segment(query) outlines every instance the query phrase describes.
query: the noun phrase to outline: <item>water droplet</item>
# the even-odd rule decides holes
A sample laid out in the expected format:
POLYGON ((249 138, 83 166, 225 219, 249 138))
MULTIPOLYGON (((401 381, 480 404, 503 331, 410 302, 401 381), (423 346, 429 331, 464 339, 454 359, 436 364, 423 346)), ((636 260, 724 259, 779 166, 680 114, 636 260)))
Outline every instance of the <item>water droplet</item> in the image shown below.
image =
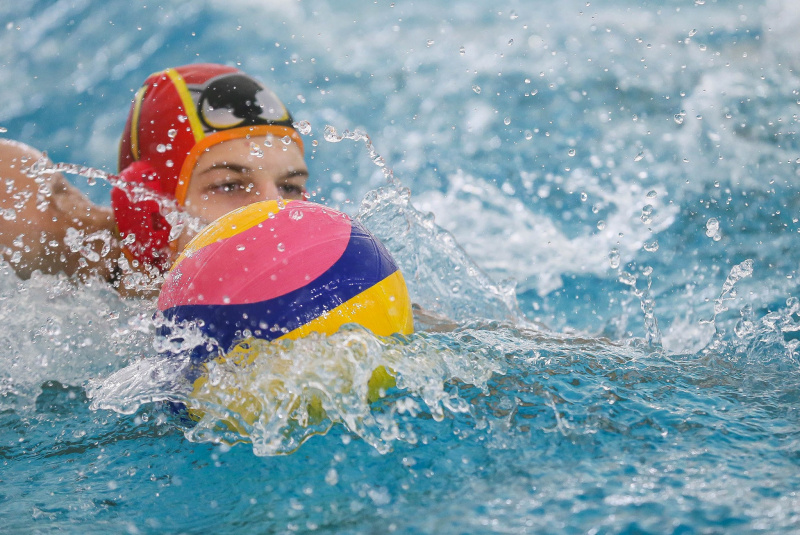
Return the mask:
POLYGON ((166 161, 166 165, 168 168, 172 168, 174 166, 174 162, 172 160, 168 160, 166 161))
POLYGON ((168 137, 171 139, 169 140, 174 140, 178 133, 178 130, 176 129, 171 129, 169 130, 168 131, 168 137))
POLYGON ((576 154, 576 150, 573 148, 572 148, 568 150, 568 154, 570 157, 574 157, 576 154))
POLYGON ((4 127, 0 127, 0 133, 6 133, 8 132, 7 128, 4 127))
POLYGON ((160 153, 165 153, 167 149, 166 145, 162 144, 158 144, 156 148, 157 152, 160 153))
POLYGON ((605 229, 606 227, 606 222, 603 220, 601 220, 597 222, 597 229, 601 231, 605 229))
POLYGON ((706 225, 706 236, 710 237, 714 237, 718 232, 720 227, 719 222, 716 218, 708 218, 706 225))
POLYGON ((644 224, 648 224, 652 223, 652 215, 654 210, 652 205, 648 204, 643 207, 641 213, 640 219, 644 224))
POLYGON ((303 120, 298 122, 294 125, 298 132, 303 135, 308 135, 311 133, 312 127, 310 122, 306 120, 303 120))
MULTIPOLYGON (((527 140, 531 140, 533 136, 532 132, 530 130, 526 130, 525 133, 525 139, 527 140)), ((798 163, 800 163, 800 159, 797 160, 799 160, 798 163)))
POLYGON ((264 153, 260 146, 256 143, 252 142, 250 142, 250 155, 258 158, 262 158, 264 155, 264 153))
POLYGON ((434 45, 435 43, 435 41, 430 39, 426 41, 427 48, 428 47, 430 47, 434 45))
POLYGON ((638 162, 642 160, 644 157, 644 151, 640 151, 634 159, 634 162, 638 162))
POLYGON ((343 138, 339 135, 334 127, 330 125, 326 125, 323 132, 323 136, 325 140, 329 142, 334 143, 340 142, 343 138))
POLYGON ((296 209, 294 209, 290 211, 290 218, 295 221, 299 221, 303 218, 303 214, 302 210, 296 209))
POLYGON ((588 197, 587 193, 583 192, 581 192, 580 197, 581 201, 583 202, 587 201, 588 197))
POLYGON ((620 266, 620 255, 619 250, 615 248, 611 250, 608 256, 609 262, 611 268, 616 269, 620 266))
POLYGON ((293 140, 292 140, 291 136, 287 135, 281 138, 282 143, 287 146, 291 144, 293 140))
POLYGON ((656 198, 658 194, 656 190, 651 190, 647 193, 646 197, 649 199, 653 199, 656 198))
POLYGON ((682 113, 675 114, 674 116, 674 120, 678 125, 683 124, 686 113, 684 112, 680 112, 682 113))
POLYGON ((225 295, 227 296, 223 296, 223 300, 222 298, 224 304, 230 304, 231 300, 229 296, 225 295))
POLYGON ((280 252, 284 252, 285 250, 285 246, 282 242, 277 244, 277 250, 280 252))
POLYGON ((473 84, 472 89, 476 94, 480 94, 481 93, 481 89, 480 86, 476 85, 474 85, 473 84))
POLYGON ((514 41, 515 40, 511 39, 508 42, 508 44, 509 46, 513 45, 514 41))
POLYGON ((511 118, 509 117, 505 117, 504 120, 504 124, 507 126, 511 124, 511 118))
POLYGON ((242 244, 238 244, 236 248, 237 251, 244 251, 246 248, 246 246, 242 244))
POLYGON ((466 51, 465 52, 465 47, 461 46, 459 50, 460 55, 465 55, 466 51))
POLYGON ((182 115, 178 115, 178 121, 182 123, 186 122, 188 120, 188 116, 182 115))
POLYGON ((643 249, 648 252, 655 252, 658 250, 659 246, 657 240, 654 240, 650 242, 645 242, 643 246, 643 249))
POLYGON ((510 20, 516 20, 518 17, 517 13, 515 11, 511 11, 509 16, 510 20))

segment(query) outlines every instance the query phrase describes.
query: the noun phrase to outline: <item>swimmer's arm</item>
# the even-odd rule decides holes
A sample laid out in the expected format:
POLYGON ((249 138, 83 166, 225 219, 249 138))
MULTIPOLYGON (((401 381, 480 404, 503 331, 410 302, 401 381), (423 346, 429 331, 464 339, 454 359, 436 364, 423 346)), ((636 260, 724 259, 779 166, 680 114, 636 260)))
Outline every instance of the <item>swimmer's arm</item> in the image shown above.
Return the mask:
POLYGON ((70 276, 77 275, 83 279, 95 275, 109 281, 113 278, 120 249, 118 241, 114 236, 114 221, 111 209, 96 205, 58 173, 35 178, 27 175, 25 170, 44 156, 37 149, 9 140, 0 139, 0 255, 15 271, 20 278, 27 279, 37 270, 46 273, 63 272, 70 276), (82 232, 84 239, 82 248, 79 237, 82 232))
POLYGON ((421 330, 432 332, 451 332, 460 326, 457 323, 445 316, 423 308, 416 303, 412 303, 412 310, 415 323, 421 330))

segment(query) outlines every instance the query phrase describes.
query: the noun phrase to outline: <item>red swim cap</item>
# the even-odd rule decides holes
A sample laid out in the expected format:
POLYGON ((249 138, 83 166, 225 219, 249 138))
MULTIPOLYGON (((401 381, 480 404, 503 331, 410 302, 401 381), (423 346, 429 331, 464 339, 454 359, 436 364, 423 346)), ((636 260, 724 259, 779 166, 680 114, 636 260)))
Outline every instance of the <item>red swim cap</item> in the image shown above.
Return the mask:
POLYGON ((293 120, 288 110, 273 92, 251 77, 235 68, 216 64, 194 64, 164 70, 149 76, 135 96, 120 144, 119 171, 124 171, 133 161, 146 160, 158 175, 163 193, 174 195, 178 203, 182 206, 195 163, 205 149, 217 143, 230 139, 271 134, 282 137, 289 136, 303 150, 302 140, 293 126, 293 120))
MULTIPOLYGON (((291 138, 303 151, 303 144, 289 112, 277 96, 262 84, 236 68, 215 64, 195 64, 168 69, 150 75, 135 95, 120 144, 119 157, 120 180, 174 198, 181 207, 184 203, 189 182, 197 160, 207 148, 226 140, 254 136, 272 135, 291 138)), ((112 189, 111 198, 118 230, 122 238, 129 238, 126 250, 129 256, 146 264, 154 265, 163 271, 168 269, 170 227, 154 199, 142 200, 127 188, 112 189)))

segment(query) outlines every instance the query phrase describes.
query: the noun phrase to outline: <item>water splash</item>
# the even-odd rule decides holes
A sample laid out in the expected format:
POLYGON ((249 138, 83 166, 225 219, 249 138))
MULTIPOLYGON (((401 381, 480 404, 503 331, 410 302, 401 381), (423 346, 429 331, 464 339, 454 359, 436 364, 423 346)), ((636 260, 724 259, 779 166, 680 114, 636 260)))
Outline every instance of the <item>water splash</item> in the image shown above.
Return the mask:
POLYGON ((662 336, 655 313, 655 300, 651 293, 652 279, 652 270, 646 267, 642 272, 645 282, 644 287, 639 287, 640 277, 622 270, 617 278, 619 282, 630 287, 633 295, 639 299, 640 303, 640 307, 644 316, 645 339, 649 346, 655 349, 662 349, 662 336))
POLYGON ((192 386, 186 378, 189 361, 185 352, 143 359, 101 380, 92 381, 87 391, 94 409, 110 409, 132 415, 144 402, 167 401, 185 405, 198 422, 184 432, 189 440, 205 442, 250 442, 256 455, 290 454, 312 436, 325 433, 337 423, 384 453, 390 450, 394 441, 416 442, 416 433, 404 422, 408 418, 417 418, 423 410, 438 422, 448 413, 470 412, 469 406, 448 386, 448 381, 456 379, 485 392, 489 378, 502 371, 502 367, 481 355, 466 360, 435 336, 418 335, 407 339, 376 337, 362 328, 354 327, 328 337, 313 335, 297 341, 272 342, 254 341, 243 354, 210 363, 202 380, 192 386), (373 391, 376 397, 386 396, 378 413, 372 407, 371 382, 377 369, 389 370, 396 379, 396 390, 388 391, 388 387, 373 391))
POLYGON ((474 263, 458 244, 452 235, 435 224, 432 214, 421 213, 411 204, 409 190, 397 187, 387 187, 370 192, 363 200, 357 217, 392 253, 405 277, 413 301, 428 310, 459 322, 480 318, 503 319, 522 321, 524 317, 518 309, 513 283, 497 284, 474 263))
POLYGON ((330 143, 338 143, 345 139, 363 142, 373 163, 382 170, 387 183, 391 184, 395 184, 395 180, 392 169, 386 163, 385 159, 377 152, 372 143, 370 136, 366 133, 358 129, 353 131, 345 130, 340 134, 333 125, 327 125, 324 127, 323 138, 330 143))
MULTIPOLYGON (((753 259, 748 259, 734 266, 730 271, 723 285, 719 295, 714 302, 713 316, 709 319, 700 321, 700 325, 711 325, 714 329, 714 333, 708 345, 703 349, 703 353, 708 354, 716 353, 724 355, 729 344, 725 341, 726 330, 718 324, 718 316, 728 310, 725 302, 730 301, 736 298, 735 287, 742 279, 752 276, 753 272, 753 259)), ((741 311, 742 319, 738 327, 743 333, 748 330, 748 324, 752 323, 752 319, 749 315, 746 308, 741 311)))
POLYGON ((82 257, 91 262, 99 262, 101 258, 105 258, 109 253, 114 239, 110 231, 106 230, 102 230, 86 235, 83 230, 79 230, 71 227, 66 229, 65 243, 71 251, 80 253, 82 257), (92 244, 94 242, 100 242, 102 246, 100 253, 96 252, 92 244))
POLYGON ((734 298, 733 292, 736 284, 744 278, 752 276, 753 272, 753 259, 748 259, 734 266, 731 270, 721 290, 719 297, 715 300, 714 307, 714 317, 708 321, 713 323, 717 315, 729 309, 723 304, 727 300, 734 298))
POLYGON ((111 186, 116 186, 122 183, 118 178, 104 171, 87 166, 68 163, 58 163, 50 164, 45 153, 43 157, 38 163, 40 165, 34 165, 29 168, 32 173, 36 176, 42 176, 51 175, 57 173, 64 173, 76 175, 86 178, 89 185, 93 185, 98 179, 108 182, 111 186))

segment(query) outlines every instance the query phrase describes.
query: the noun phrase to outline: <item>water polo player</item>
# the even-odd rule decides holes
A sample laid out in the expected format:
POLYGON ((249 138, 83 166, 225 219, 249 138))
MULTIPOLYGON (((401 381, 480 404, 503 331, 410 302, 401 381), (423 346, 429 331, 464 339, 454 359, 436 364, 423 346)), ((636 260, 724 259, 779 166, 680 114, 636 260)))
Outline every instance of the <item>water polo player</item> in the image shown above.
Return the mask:
POLYGON ((122 266, 142 272, 164 272, 190 239, 188 232, 171 241, 166 214, 176 206, 186 214, 207 223, 236 208, 269 198, 303 199, 308 173, 304 159, 302 140, 292 125, 292 116, 279 99, 264 85, 235 68, 212 64, 198 64, 173 68, 150 75, 135 96, 120 144, 119 165, 121 184, 112 190, 112 209, 96 205, 59 174, 38 176, 30 167, 36 162, 44 163, 44 156, 33 148, 10 141, 0 141, 0 172, 7 185, 0 199, 0 243, 4 257, 21 277, 28 278, 36 269, 46 273, 63 272, 86 279, 94 275, 115 283, 123 295, 146 293, 146 288, 118 284, 122 266))

